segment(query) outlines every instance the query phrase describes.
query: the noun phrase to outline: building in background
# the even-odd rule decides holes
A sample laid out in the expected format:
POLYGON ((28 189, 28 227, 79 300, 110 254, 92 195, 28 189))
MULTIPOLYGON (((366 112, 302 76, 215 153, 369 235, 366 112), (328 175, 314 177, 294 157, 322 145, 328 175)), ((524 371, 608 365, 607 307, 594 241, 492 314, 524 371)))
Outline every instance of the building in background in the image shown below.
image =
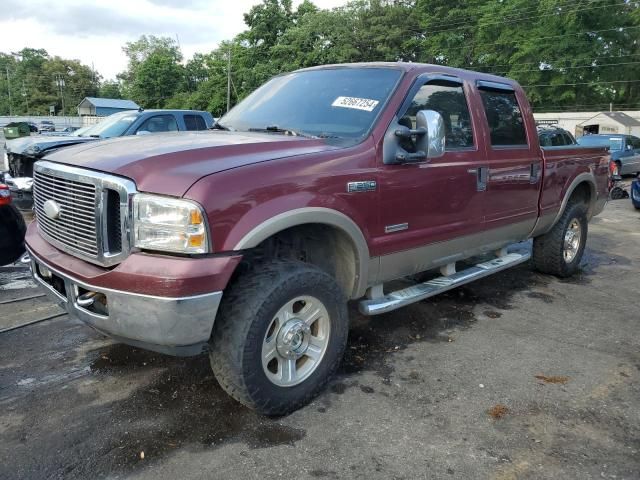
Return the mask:
POLYGON ((608 112, 592 112, 566 112, 544 113, 534 113, 534 117, 537 123, 543 125, 554 125, 569 131, 579 138, 586 133, 609 133, 628 134, 640 136, 640 111, 608 112))
POLYGON ((640 135, 640 120, 634 118, 622 112, 603 112, 586 121, 581 123, 577 127, 582 129, 585 134, 615 134, 640 135))
POLYGON ((126 110, 138 110, 140 107, 134 102, 130 100, 87 97, 85 97, 80 103, 77 108, 79 116, 95 116, 102 117, 126 110))

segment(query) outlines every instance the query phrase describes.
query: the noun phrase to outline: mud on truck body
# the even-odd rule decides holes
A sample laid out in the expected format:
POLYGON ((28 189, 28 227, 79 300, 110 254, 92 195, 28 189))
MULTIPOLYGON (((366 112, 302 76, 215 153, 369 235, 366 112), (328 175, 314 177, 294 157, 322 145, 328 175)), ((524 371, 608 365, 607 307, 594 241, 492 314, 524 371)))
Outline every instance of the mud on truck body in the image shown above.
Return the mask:
POLYGON ((342 358, 349 330, 347 301, 357 301, 361 312, 370 316, 387 312, 531 259, 534 268, 546 273, 567 277, 577 270, 587 238, 588 220, 602 210, 607 200, 608 155, 604 149, 575 146, 540 148, 531 109, 520 86, 510 79, 428 64, 374 63, 317 67, 275 77, 221 118, 212 131, 116 139, 62 150, 35 164, 36 223, 30 224, 26 239, 34 278, 71 314, 94 328, 128 344, 175 355, 192 355, 208 352, 217 379, 230 396, 269 416, 285 414, 309 402, 326 384, 342 358), (431 279, 397 291, 389 291, 388 281, 432 271, 431 279), (509 247, 533 238, 533 251, 509 247))

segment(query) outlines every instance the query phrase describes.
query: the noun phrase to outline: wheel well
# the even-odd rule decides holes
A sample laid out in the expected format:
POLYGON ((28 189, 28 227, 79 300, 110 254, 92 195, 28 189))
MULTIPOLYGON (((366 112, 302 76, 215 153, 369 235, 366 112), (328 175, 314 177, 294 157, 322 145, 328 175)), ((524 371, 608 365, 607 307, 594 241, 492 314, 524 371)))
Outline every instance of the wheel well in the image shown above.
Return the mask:
POLYGON ((257 246, 247 251, 242 262, 249 265, 272 259, 295 259, 316 266, 336 279, 347 298, 352 298, 356 290, 358 270, 358 257, 355 245, 346 233, 336 227, 323 224, 304 224, 283 230, 266 239, 257 246))
POLYGON ((593 216, 593 210, 595 205, 596 195, 595 187, 591 182, 583 181, 577 185, 571 193, 567 204, 578 202, 584 203, 587 207, 587 218, 590 220, 593 216))
POLYGON ((585 181, 580 183, 572 192, 568 203, 579 202, 586 203, 589 207, 591 204, 592 195, 593 193, 591 184, 585 181))

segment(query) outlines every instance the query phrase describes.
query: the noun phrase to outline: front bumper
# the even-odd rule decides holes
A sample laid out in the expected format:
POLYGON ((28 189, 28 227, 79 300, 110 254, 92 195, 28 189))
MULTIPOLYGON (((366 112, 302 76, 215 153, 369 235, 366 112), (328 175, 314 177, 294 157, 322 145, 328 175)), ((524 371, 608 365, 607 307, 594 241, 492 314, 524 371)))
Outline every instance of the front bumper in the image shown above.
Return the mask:
POLYGON ((185 297, 173 297, 155 296, 105 288, 87 284, 51 266, 38 257, 28 248, 29 258, 23 261, 30 263, 32 276, 37 283, 44 288, 49 297, 67 311, 69 315, 82 321, 95 329, 124 343, 167 354, 183 356, 196 355, 204 351, 211 334, 216 315, 222 296, 222 291, 185 297), (85 292, 95 292, 106 297, 106 307, 97 311, 79 304, 79 297, 85 292))

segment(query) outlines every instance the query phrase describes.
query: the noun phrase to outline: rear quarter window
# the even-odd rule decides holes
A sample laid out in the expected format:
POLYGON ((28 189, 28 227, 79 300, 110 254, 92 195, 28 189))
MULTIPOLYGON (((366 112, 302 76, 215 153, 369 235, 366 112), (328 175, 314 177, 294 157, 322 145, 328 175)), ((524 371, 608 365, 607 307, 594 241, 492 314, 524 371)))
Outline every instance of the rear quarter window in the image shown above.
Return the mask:
POLYGON ((522 114, 514 92, 498 90, 481 89, 480 93, 489 127, 492 146, 527 146, 526 134, 522 114))

